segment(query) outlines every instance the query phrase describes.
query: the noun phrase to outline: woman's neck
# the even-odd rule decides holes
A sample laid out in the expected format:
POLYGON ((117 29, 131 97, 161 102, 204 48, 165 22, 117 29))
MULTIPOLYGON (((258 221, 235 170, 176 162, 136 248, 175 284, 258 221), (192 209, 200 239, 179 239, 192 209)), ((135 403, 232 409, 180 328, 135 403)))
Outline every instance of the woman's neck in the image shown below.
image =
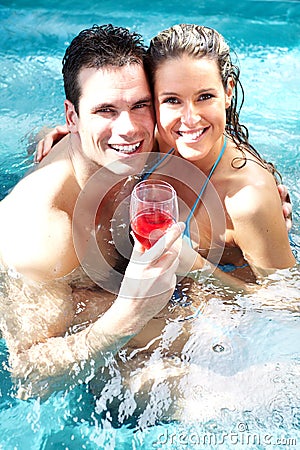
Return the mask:
MULTIPOLYGON (((190 161, 193 164, 206 175, 208 175, 212 167, 216 161, 222 149, 224 144, 225 137, 223 134, 219 139, 214 145, 209 152, 205 157, 190 161)), ((163 139, 158 133, 156 139, 158 143, 159 151, 162 153, 166 153, 170 151, 172 147, 167 143, 163 139)), ((179 152, 175 145, 174 149, 175 149, 173 154, 183 159, 185 159, 179 152)))

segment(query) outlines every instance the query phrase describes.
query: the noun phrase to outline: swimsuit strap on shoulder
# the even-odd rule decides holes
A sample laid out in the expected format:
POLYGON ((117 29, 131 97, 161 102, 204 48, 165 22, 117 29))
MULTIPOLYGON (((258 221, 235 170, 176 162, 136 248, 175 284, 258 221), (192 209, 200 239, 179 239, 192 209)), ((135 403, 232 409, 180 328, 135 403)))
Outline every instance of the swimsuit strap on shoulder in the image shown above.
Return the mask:
POLYGON ((183 236, 187 238, 189 241, 191 247, 192 243, 190 235, 190 222, 194 212, 207 186, 211 177, 222 157, 225 151, 227 142, 226 136, 224 136, 224 142, 221 150, 219 155, 211 169, 201 189, 187 218, 185 222, 186 226, 183 236))

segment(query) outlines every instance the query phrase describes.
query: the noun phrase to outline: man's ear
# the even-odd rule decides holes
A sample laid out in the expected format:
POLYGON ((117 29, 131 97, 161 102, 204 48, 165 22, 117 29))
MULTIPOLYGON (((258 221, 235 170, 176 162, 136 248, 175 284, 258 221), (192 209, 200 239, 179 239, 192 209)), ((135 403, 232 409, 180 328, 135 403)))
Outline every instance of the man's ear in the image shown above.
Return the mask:
POLYGON ((64 104, 66 123, 69 131, 75 133, 78 131, 78 116, 75 110, 73 103, 68 100, 64 100, 64 104))
POLYGON ((233 91, 235 84, 235 83, 232 77, 229 77, 227 81, 227 85, 225 93, 225 103, 226 109, 230 107, 232 99, 233 91))

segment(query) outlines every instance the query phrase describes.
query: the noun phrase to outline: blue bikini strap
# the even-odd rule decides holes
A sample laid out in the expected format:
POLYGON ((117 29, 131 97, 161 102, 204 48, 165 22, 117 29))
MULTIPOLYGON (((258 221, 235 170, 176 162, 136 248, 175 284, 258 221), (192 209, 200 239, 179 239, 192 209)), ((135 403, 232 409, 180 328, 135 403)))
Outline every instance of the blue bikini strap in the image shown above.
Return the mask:
POLYGON ((204 183, 190 212, 185 222, 186 226, 183 236, 187 238, 188 239, 191 246, 192 246, 192 243, 190 235, 190 222, 194 212, 204 192, 213 173, 221 159, 223 155, 226 148, 227 140, 225 135, 224 138, 224 142, 221 150, 219 155, 211 169, 204 183))
POLYGON ((157 167, 159 167, 162 163, 170 154, 174 152, 174 148, 173 148, 167 152, 150 170, 150 171, 145 173, 141 176, 141 180, 143 181, 149 178, 150 175, 155 171, 157 167))

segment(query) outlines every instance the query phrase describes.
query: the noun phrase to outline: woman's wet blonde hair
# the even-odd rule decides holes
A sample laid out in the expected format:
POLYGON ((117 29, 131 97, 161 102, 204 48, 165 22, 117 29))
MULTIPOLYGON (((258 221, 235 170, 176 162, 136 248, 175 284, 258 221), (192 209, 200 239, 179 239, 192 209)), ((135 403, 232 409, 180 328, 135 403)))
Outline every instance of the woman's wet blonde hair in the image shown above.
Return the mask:
POLYGON ((151 40, 147 53, 145 64, 150 80, 152 87, 154 86, 157 69, 167 60, 180 58, 184 55, 190 56, 197 59, 205 57, 210 59, 216 61, 224 89, 226 92, 228 84, 228 80, 232 79, 234 83, 231 105, 226 109, 226 125, 225 130, 226 134, 230 136, 241 152, 241 157, 235 158, 232 162, 233 167, 239 168, 244 166, 249 158, 246 155, 245 150, 255 157, 254 161, 259 163, 275 174, 275 172, 280 176, 272 163, 268 163, 262 158, 254 147, 250 144, 248 139, 249 135, 247 127, 239 123, 239 116, 244 100, 244 91, 239 79, 240 71, 238 66, 232 63, 229 46, 222 35, 214 29, 209 27, 192 24, 177 24, 161 32, 151 40), (241 96, 241 100, 237 100, 239 91, 241 96))

